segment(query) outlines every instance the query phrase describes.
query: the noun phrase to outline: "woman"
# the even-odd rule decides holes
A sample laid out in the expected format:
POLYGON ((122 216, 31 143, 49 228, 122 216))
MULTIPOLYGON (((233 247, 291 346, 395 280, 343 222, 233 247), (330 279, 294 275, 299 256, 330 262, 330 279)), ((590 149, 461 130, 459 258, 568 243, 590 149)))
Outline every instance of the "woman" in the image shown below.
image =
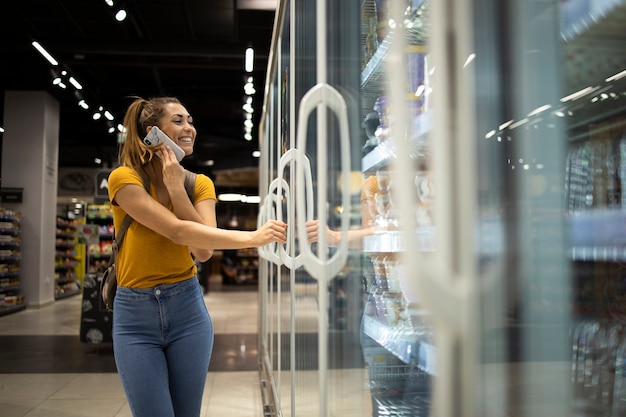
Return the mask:
POLYGON ((156 125, 189 155, 193 152, 196 133, 192 118, 177 98, 163 97, 148 100, 138 98, 130 104, 124 119, 126 138, 119 155, 120 166, 113 170, 108 179, 109 195, 112 206, 115 229, 119 229, 126 213, 133 218, 117 257, 118 288, 114 302, 113 321, 113 341, 116 365, 134 417, 196 417, 200 415, 203 391, 213 343, 213 329, 196 274, 195 262, 191 255, 201 262, 210 259, 214 249, 233 249, 262 246, 274 242, 285 243, 287 224, 272 220, 253 232, 220 229, 216 227, 216 197, 213 182, 206 175, 197 175, 193 203, 188 196, 184 186, 185 172, 170 147, 149 148, 141 140, 156 125), (144 178, 149 182, 149 194, 144 186, 144 178))

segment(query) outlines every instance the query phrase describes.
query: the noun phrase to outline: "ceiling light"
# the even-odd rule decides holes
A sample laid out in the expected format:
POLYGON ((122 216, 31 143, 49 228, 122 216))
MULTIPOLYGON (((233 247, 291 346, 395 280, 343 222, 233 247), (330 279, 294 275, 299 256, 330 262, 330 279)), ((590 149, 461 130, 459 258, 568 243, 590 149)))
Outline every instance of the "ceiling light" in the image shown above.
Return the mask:
POLYGON ((237 193, 224 193, 226 194, 222 194, 218 195, 218 200, 223 201, 241 201, 241 199, 242 195, 237 193))
POLYGON ((256 93, 256 91, 252 83, 246 83, 244 86, 244 91, 246 95, 252 95, 256 93))
POLYGON ((611 82, 617 80, 626 76, 626 70, 624 70, 610 77, 605 80, 607 82, 611 82))
POLYGON ((252 156, 256 158, 259 158, 261 155, 260 151, 256 150, 254 152, 253 150, 252 156))
POLYGON ((599 88, 598 86, 594 87, 589 86, 585 88, 569 95, 560 99, 561 102, 572 101, 577 99, 590 93, 595 91, 599 88))
POLYGON ((78 103, 79 107, 80 107, 86 110, 90 108, 89 107, 87 103, 84 99, 81 99, 78 103))
POLYGON ((105 0, 105 3, 110 7, 112 7, 114 4, 113 0, 105 0))
POLYGON ((514 122, 514 120, 512 119, 504 123, 499 126, 499 130, 503 130, 514 122))
POLYGON ((465 62, 463 66, 464 68, 468 66, 475 58, 475 54, 473 53, 469 55, 465 62))
POLYGON ((261 201, 260 196, 247 196, 245 203, 252 204, 259 204, 261 201))
POLYGON ((104 112, 104 116, 109 120, 114 120, 114 117, 108 110, 104 112))
POLYGON ((245 71, 248 72, 252 72, 253 70, 254 53, 254 49, 252 48, 247 48, 245 52, 245 71))
POLYGON ((246 133, 244 136, 244 139, 247 141, 251 141, 252 139, 252 135, 250 133, 246 133))
POLYGON ((82 86, 74 77, 70 76, 69 81, 77 90, 81 90, 83 88, 82 86))
POLYGON ((100 163, 101 165, 102 161, 101 159, 96 157, 95 159, 94 157, 94 162, 99 165, 100 163))
POLYGON ((122 8, 123 9, 119 9, 115 14, 115 18, 118 22, 122 22, 126 19, 127 15, 127 14, 126 10, 122 8))
POLYGON ((4 133, 5 129, 4 131, 4 128, 0 127, 0 133, 4 133))
POLYGON ((42 56, 47 59, 50 64, 56 66, 58 65, 58 61, 54 58, 53 58, 51 54, 40 45, 37 41, 32 41, 32 46, 39 51, 42 56))
POLYGON ((531 117, 536 115, 546 110, 549 110, 552 106, 548 104, 547 104, 545 105, 544 105, 535 109, 528 114, 528 117, 531 117))

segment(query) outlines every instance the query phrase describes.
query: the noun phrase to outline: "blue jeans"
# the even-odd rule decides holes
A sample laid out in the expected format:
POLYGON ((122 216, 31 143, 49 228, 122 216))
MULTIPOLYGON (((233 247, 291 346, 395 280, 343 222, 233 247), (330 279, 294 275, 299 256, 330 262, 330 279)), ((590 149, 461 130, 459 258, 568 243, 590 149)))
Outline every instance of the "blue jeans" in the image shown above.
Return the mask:
POLYGON ((113 343, 116 365, 134 417, 199 417, 204 387, 214 340, 212 323, 204 302, 202 291, 197 278, 193 277, 182 282, 148 289, 135 289, 118 287, 114 302, 113 323, 113 343))

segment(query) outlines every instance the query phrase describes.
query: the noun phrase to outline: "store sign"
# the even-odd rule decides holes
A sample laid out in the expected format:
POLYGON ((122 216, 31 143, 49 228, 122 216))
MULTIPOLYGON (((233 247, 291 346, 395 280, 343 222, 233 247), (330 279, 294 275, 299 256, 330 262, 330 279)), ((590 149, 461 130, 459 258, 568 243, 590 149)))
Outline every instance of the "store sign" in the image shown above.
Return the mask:
POLYGON ((22 203, 23 188, 14 188, 8 187, 10 188, 2 188, 0 191, 0 201, 3 203, 22 203))
POLYGON ((95 197, 99 199, 108 199, 108 177, 111 171, 107 170, 105 171, 97 171, 95 178, 95 197))

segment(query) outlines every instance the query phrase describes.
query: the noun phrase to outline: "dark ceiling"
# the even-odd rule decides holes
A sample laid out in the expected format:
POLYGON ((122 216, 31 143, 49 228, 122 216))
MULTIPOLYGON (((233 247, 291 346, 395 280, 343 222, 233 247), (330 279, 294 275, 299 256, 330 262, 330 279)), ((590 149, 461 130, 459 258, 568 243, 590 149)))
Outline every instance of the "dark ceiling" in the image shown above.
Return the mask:
MULTIPOLYGON (((255 49, 254 81, 257 92, 253 97, 255 128, 261 111, 265 75, 273 25, 275 0, 127 0, 114 3, 127 6, 128 18, 121 24, 114 19, 114 10, 103 0, 1 0, 0 7, 3 23, 0 27, 0 91, 15 90, 32 90, 47 91, 60 102, 60 132, 59 167, 96 167, 95 158, 102 158, 104 167, 114 165, 117 153, 116 136, 108 133, 105 119, 94 121, 91 116, 93 108, 102 105, 114 115, 116 124, 120 122, 131 96, 147 97, 162 95, 177 96, 194 117, 198 133, 194 155, 185 158, 183 164, 196 171, 210 173, 215 171, 255 167, 259 161, 250 155, 259 147, 255 129, 251 143, 243 139, 244 69, 245 50, 249 45, 255 49), (59 61, 59 69, 65 69, 85 87, 81 92, 92 107, 88 112, 78 107, 74 88, 69 84, 65 91, 53 85, 52 66, 30 45, 33 40, 37 41, 59 61), (213 166, 207 166, 207 160, 215 161, 213 166)), ((0 104, 4 115, 4 98, 0 104)))

